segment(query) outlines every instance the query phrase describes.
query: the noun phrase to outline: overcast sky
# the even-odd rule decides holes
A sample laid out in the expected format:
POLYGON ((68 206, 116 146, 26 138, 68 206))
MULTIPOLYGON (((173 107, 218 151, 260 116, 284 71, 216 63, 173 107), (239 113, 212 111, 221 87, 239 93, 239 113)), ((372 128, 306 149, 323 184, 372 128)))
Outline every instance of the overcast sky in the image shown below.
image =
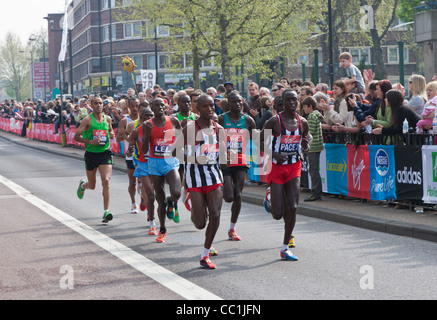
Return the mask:
POLYGON ((0 20, 1 24, 0 31, 0 41, 4 41, 5 34, 9 31, 16 33, 21 39, 24 45, 32 32, 38 32, 42 27, 47 28, 47 20, 42 19, 50 13, 62 13, 64 10, 65 0, 0 0, 0 11, 2 14, 0 20))

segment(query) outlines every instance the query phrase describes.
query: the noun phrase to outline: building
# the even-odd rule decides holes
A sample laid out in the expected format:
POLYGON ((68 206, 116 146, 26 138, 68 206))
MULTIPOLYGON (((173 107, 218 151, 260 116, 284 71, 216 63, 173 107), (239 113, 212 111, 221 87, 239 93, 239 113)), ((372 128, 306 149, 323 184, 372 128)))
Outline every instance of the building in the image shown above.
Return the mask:
MULTIPOLYGON (((59 75, 63 76, 64 93, 71 93, 76 97, 84 94, 97 93, 112 95, 120 95, 127 92, 128 88, 136 86, 138 91, 142 90, 140 69, 156 70, 158 74, 157 81, 164 89, 175 88, 182 86, 188 86, 192 80, 192 73, 188 65, 189 55, 183 56, 183 68, 176 71, 170 67, 170 55, 163 51, 159 44, 160 40, 170 35, 167 28, 158 26, 156 30, 157 45, 155 48, 155 38, 154 27, 146 20, 139 21, 121 20, 118 15, 124 11, 124 6, 130 1, 100 0, 74 0, 69 10, 69 22, 71 30, 69 32, 65 62, 60 67, 57 62, 61 44, 63 14, 59 15, 49 14, 49 47, 51 83, 52 89, 58 86, 59 75), (135 77, 123 70, 122 60, 123 56, 129 56, 136 64, 135 77), (156 69, 156 59, 159 65, 156 69)), ((214 64, 210 63, 201 70, 202 81, 201 85, 204 90, 209 86, 218 84, 219 75, 209 76, 209 70, 216 70, 214 64)))

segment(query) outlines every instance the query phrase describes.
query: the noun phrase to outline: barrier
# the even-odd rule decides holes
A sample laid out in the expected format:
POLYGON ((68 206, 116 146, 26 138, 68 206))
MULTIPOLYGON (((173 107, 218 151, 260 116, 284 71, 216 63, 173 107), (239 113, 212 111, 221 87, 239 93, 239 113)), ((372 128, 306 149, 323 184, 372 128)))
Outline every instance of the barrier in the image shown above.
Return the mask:
MULTIPOLYGON (((54 124, 33 123, 30 129, 26 127, 26 137, 29 138, 46 142, 61 144, 61 133, 54 134, 54 124)), ((21 135, 24 123, 22 120, 17 120, 13 118, 0 118, 0 129, 7 132, 11 132, 18 135, 21 135)), ((65 129, 67 145, 73 146, 80 147, 84 148, 86 146, 82 143, 74 142, 74 136, 77 130, 77 127, 66 127, 65 129)), ((120 154, 120 145, 115 139, 111 139, 110 144, 112 152, 116 154, 120 154)), ((114 129, 115 134, 118 129, 114 129)))
MULTIPOLYGON (((418 201, 427 204, 437 204, 437 145, 433 145, 435 136, 431 134, 407 134, 390 138, 365 134, 347 135, 349 134, 324 133, 325 144, 320 156, 320 171, 323 192, 330 194, 348 196, 361 199, 380 200, 418 201), (382 141, 391 141, 394 145, 373 144, 382 141)), ((33 139, 61 144, 61 134, 54 134, 54 124, 33 123, 32 129, 27 128, 27 137, 33 139)), ((252 167, 248 172, 250 180, 267 183, 267 176, 262 172, 266 171, 262 156, 251 142, 248 156, 252 167)), ((5 118, 0 118, 0 129, 20 135, 23 127, 23 121, 5 118)), ((301 185, 306 188, 311 188, 311 180, 309 176, 307 163, 303 160, 301 185)), ((67 145, 85 147, 81 144, 73 140, 77 127, 66 128, 67 145)), ((122 149, 115 139, 110 139, 111 149, 115 154, 122 155, 122 149)))

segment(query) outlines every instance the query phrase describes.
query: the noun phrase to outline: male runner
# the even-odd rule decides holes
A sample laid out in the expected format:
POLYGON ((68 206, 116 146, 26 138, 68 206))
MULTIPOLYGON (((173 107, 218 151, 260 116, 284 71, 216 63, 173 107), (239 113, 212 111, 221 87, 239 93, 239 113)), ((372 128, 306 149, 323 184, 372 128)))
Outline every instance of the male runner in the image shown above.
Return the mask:
POLYGON ((179 167, 179 163, 178 159, 172 156, 173 146, 175 139, 175 130, 181 130, 179 121, 175 118, 165 115, 164 110, 165 107, 164 100, 160 98, 155 98, 151 104, 151 108, 154 114, 154 118, 147 121, 143 136, 141 150, 145 155, 150 151, 148 165, 149 172, 155 192, 155 197, 158 204, 158 217, 160 221, 160 229, 158 237, 156 241, 161 243, 165 241, 167 233, 165 225, 165 217, 167 211, 167 217, 174 220, 176 222, 180 222, 179 212, 177 206, 177 202, 181 194, 181 183, 178 171, 179 167), (171 194, 166 200, 165 191, 165 180, 168 183, 171 194))
POLYGON ((202 229, 206 228, 204 247, 200 260, 201 266, 208 269, 214 269, 217 267, 210 261, 209 256, 218 254, 216 250, 211 246, 219 226, 223 195, 221 188, 223 181, 222 173, 220 169, 219 156, 220 150, 225 151, 225 145, 223 140, 221 147, 219 136, 224 137, 224 132, 222 127, 212 120, 215 114, 214 100, 209 96, 204 94, 197 99, 197 106, 199 113, 199 118, 195 121, 189 122, 183 129, 184 146, 187 151, 185 165, 185 182, 191 198, 191 219, 197 229, 202 229))
MULTIPOLYGON (((178 97, 179 112, 173 115, 173 117, 177 118, 180 123, 182 128, 184 128, 188 121, 192 120, 196 120, 199 116, 195 113, 191 111, 191 98, 186 93, 178 97)), ((183 180, 184 174, 184 164, 180 164, 179 173, 181 180, 183 180)), ((183 184, 183 181, 180 182, 183 184)))
POLYGON ((91 105, 93 112, 84 118, 75 134, 74 141, 85 144, 86 151, 84 155, 87 178, 87 182, 82 179, 79 184, 77 192, 79 199, 83 198, 85 189, 94 190, 96 185, 97 168, 99 171, 103 189, 103 198, 104 212, 102 222, 106 223, 113 219, 113 214, 109 211, 110 191, 109 183, 112 172, 113 159, 109 140, 114 138, 114 133, 111 122, 111 118, 103 114, 103 100, 99 97, 93 97, 91 100, 91 105))
MULTIPOLYGON (((296 261, 299 259, 289 250, 288 246, 296 221, 296 211, 299 199, 301 167, 301 155, 303 151, 307 151, 311 142, 307 121, 296 112, 298 104, 298 96, 296 92, 287 88, 282 94, 284 110, 277 115, 268 120, 263 130, 271 130, 272 137, 272 155, 273 159, 272 167, 269 177, 269 182, 271 190, 271 215, 277 220, 283 218, 285 223, 283 243, 280 253, 281 258, 287 260, 296 261)), ((260 137, 264 137, 263 133, 260 137)))
POLYGON ((117 142, 123 142, 127 172, 129 180, 128 192, 130 196, 131 200, 131 214, 138 214, 138 208, 135 200, 136 184, 136 178, 134 177, 135 167, 133 157, 127 155, 127 151, 129 144, 129 134, 132 132, 128 130, 129 123, 133 122, 139 118, 139 100, 135 97, 130 97, 128 100, 128 104, 129 114, 123 118, 120 122, 118 127, 117 138, 117 142))
POLYGON ((256 124, 254 120, 251 116, 242 113, 243 106, 241 97, 238 91, 233 91, 228 94, 228 104, 229 112, 222 114, 218 117, 218 123, 223 126, 226 132, 226 141, 228 154, 232 151, 236 154, 236 161, 231 161, 229 168, 222 165, 222 170, 224 178, 224 187, 223 185, 224 200, 229 203, 232 201, 230 226, 228 232, 229 239, 235 241, 241 240, 241 237, 235 232, 235 228, 241 208, 242 198, 242 191, 244 187, 246 178, 246 173, 249 168, 246 157, 246 153, 247 145, 252 137, 252 130, 256 129, 256 124))
POLYGON ((140 119, 141 124, 129 135, 129 147, 127 153, 131 157, 133 153, 137 153, 135 157, 138 161, 134 174, 135 177, 141 180, 142 189, 141 187, 142 198, 147 199, 146 201, 149 225, 149 235, 157 235, 154 219, 154 201, 155 201, 153 185, 149 173, 148 166, 149 154, 143 154, 141 149, 143 138, 143 133, 146 127, 146 123, 148 120, 153 118, 153 113, 149 107, 147 107, 141 110, 140 119))

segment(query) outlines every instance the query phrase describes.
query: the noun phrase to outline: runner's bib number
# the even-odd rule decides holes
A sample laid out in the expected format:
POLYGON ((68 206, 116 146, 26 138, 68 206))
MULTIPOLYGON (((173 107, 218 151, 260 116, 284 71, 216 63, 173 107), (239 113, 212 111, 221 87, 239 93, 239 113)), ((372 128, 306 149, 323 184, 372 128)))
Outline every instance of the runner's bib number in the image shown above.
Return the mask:
POLYGON ((106 130, 93 130, 93 139, 97 138, 101 138, 100 139, 99 145, 106 145, 107 141, 107 134, 108 134, 106 130))

